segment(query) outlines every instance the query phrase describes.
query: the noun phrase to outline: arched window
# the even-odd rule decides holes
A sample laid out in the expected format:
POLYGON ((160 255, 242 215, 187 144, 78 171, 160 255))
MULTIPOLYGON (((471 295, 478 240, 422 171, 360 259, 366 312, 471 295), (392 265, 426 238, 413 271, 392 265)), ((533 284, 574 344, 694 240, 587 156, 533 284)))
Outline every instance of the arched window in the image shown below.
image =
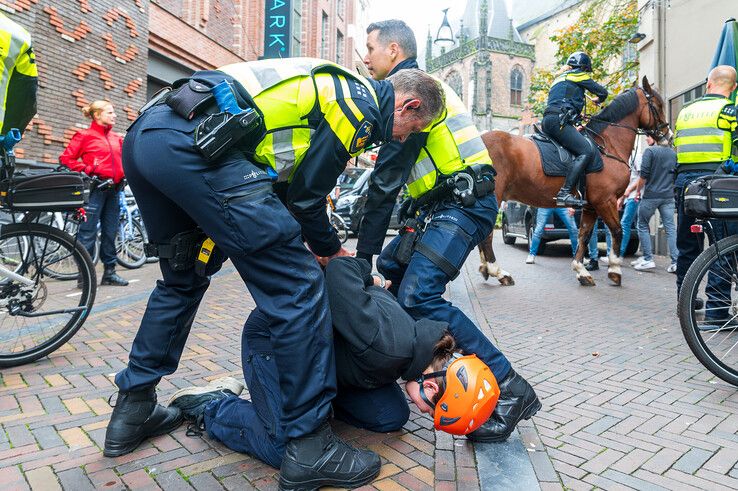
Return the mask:
POLYGON ((513 106, 522 106, 523 78, 523 73, 518 67, 514 67, 511 72, 510 79, 510 104, 513 106))
POLYGON ((446 79, 446 82, 457 95, 463 100, 463 83, 462 79, 460 75, 457 71, 452 71, 446 79))

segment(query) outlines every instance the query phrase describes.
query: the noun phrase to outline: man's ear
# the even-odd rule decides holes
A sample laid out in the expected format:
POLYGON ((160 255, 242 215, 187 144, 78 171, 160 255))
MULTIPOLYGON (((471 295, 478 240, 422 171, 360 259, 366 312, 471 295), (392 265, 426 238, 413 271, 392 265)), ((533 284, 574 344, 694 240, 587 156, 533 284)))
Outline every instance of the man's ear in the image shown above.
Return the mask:
POLYGON ((431 401, 435 396, 439 391, 439 387, 437 383, 433 380, 425 380, 423 383, 423 387, 425 391, 426 395, 431 401))
POLYGON ((395 58, 400 55, 400 48, 398 43, 396 42, 390 42, 388 46, 389 52, 392 57, 393 62, 395 58))
POLYGON ((415 98, 416 99, 410 99, 405 101, 403 105, 403 109, 416 109, 420 106, 421 102, 419 99, 415 98))

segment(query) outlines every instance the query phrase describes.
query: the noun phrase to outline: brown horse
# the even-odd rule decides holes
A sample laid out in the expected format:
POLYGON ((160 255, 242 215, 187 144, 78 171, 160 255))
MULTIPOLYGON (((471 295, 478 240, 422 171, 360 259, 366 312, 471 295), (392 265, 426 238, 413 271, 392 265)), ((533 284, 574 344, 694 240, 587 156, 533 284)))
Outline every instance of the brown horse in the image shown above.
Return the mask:
MULTIPOLYGON (((601 217, 611 232, 612 244, 609 260, 608 277, 616 286, 621 284, 621 260, 619 256, 622 234, 617 206, 617 201, 628 185, 630 170, 628 162, 638 134, 648 134, 658 141, 669 137, 668 124, 665 120, 663 99, 643 77, 643 87, 635 86, 617 97, 603 110, 591 117, 586 130, 601 148, 604 164, 602 171, 586 175, 586 198, 588 205, 583 209, 578 238, 579 244, 572 266, 581 285, 591 286, 595 284, 591 274, 583 267, 582 261, 597 215, 601 217)), ((543 172, 539 151, 531 139, 499 131, 486 132, 482 137, 497 170, 496 195, 499 204, 504 200, 516 200, 532 206, 549 208, 555 206, 554 197, 563 183, 563 177, 548 177, 543 172)), ((497 265, 492 246, 492 234, 479 245, 481 262, 480 271, 486 280, 490 276, 496 277, 504 285, 514 284, 511 275, 497 265)))

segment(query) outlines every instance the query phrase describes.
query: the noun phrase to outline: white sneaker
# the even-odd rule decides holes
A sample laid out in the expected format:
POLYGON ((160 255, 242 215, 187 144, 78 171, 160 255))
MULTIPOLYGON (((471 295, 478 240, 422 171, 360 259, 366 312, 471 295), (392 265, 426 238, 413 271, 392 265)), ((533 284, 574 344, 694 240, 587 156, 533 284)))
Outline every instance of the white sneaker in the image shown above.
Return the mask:
POLYGON ((601 256, 599 259, 600 262, 605 265, 609 265, 609 257, 607 256, 601 256))
POLYGON ((535 262, 535 255, 531 254, 529 254, 525 262, 527 263, 525 264, 534 264, 535 262))
POLYGON ((630 262, 631 266, 636 266, 636 265, 641 263, 644 262, 643 256, 639 257, 635 260, 630 262))
POLYGON ((244 384, 232 377, 224 377, 212 381, 205 386, 192 386, 177 390, 170 398, 168 405, 170 405, 173 401, 186 395, 191 396, 199 395, 218 391, 227 390, 237 396, 243 392, 244 388, 244 384))
POLYGON ((673 263, 665 269, 669 273, 676 274, 677 269, 677 265, 674 263, 673 263))
POLYGON ((652 261, 643 261, 640 263, 635 265, 633 269, 640 270, 647 270, 656 268, 655 262, 651 260, 652 261))

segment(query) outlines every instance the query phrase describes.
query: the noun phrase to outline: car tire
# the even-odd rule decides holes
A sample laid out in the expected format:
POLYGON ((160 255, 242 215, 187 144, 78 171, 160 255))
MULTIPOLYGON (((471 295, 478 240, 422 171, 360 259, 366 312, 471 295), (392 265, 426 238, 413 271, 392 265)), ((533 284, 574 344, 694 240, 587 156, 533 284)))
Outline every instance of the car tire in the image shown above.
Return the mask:
POLYGON ((509 245, 514 245, 516 241, 516 237, 509 234, 509 227, 507 219, 505 215, 503 214, 501 227, 502 231, 502 237, 504 244, 509 245))

